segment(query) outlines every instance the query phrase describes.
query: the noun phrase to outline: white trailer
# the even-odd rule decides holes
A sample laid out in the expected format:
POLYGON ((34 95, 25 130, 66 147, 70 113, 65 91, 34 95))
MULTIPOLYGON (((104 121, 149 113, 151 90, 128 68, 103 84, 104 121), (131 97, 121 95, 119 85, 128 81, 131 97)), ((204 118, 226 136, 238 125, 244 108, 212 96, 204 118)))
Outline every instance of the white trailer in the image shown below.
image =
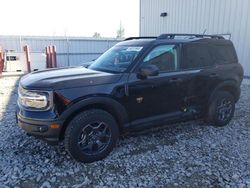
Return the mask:
MULTIPOLYGON (((23 52, 8 52, 5 54, 5 58, 4 71, 9 72, 28 72, 27 62, 25 53, 23 52)), ((43 53, 30 53, 30 61, 31 71, 34 71, 46 69, 46 55, 43 53)))

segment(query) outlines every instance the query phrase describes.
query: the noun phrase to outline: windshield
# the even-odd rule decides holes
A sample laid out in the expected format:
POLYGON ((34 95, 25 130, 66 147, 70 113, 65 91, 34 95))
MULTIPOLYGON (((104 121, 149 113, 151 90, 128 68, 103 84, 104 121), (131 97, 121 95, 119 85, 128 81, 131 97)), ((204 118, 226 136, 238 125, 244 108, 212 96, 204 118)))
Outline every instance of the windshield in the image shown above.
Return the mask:
POLYGON ((115 46, 113 47, 98 58, 94 63, 89 66, 89 69, 107 72, 116 73, 121 73, 125 71, 128 67, 134 60, 138 55, 140 51, 141 51, 143 47, 139 46, 115 46))

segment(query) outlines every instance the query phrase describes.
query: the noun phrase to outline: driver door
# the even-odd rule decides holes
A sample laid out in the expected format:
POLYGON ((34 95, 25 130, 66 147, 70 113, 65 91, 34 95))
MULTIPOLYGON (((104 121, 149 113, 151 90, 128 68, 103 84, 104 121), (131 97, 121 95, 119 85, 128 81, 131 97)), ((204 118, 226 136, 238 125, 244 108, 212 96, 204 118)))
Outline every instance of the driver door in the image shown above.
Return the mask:
POLYGON ((179 111, 183 105, 183 101, 185 94, 185 89, 186 87, 183 81, 183 75, 177 72, 179 65, 179 60, 178 47, 174 45, 163 44, 155 47, 145 57, 143 61, 140 66, 147 64, 152 64, 156 65, 159 69, 159 75, 150 77, 143 79, 138 78, 137 73, 131 73, 129 77, 128 86, 128 96, 126 100, 127 108, 129 113, 130 121, 142 120, 146 118, 155 117, 172 113, 179 111))

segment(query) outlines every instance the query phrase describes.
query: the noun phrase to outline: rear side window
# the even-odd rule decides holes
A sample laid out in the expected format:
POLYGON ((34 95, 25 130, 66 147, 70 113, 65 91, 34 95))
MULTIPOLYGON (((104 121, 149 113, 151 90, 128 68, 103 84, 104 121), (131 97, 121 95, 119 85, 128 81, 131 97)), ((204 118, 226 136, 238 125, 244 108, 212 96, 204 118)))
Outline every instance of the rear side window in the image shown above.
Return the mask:
POLYGON ((184 57, 185 57, 181 66, 182 69, 188 69, 199 68, 208 67, 213 65, 213 60, 211 56, 210 50, 208 45, 200 44, 189 44, 184 46, 184 57))
POLYGON ((235 50, 233 46, 229 45, 214 45, 213 47, 213 51, 216 65, 217 64, 221 64, 236 63, 238 61, 237 58, 235 50))

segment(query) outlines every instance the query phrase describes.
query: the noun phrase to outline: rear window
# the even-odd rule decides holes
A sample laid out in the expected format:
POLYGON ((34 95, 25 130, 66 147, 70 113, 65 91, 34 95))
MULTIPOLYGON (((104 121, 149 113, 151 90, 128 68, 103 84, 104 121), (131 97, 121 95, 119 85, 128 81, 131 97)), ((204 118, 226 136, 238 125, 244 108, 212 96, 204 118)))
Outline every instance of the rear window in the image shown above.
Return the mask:
POLYGON ((236 63, 238 61, 237 58, 234 47, 230 45, 217 45, 213 46, 213 51, 216 64, 221 64, 236 63))
POLYGON ((190 69, 199 68, 208 67, 213 65, 213 61, 208 45, 198 44, 190 44, 185 46, 184 48, 185 58, 182 65, 181 66, 182 69, 190 69))

